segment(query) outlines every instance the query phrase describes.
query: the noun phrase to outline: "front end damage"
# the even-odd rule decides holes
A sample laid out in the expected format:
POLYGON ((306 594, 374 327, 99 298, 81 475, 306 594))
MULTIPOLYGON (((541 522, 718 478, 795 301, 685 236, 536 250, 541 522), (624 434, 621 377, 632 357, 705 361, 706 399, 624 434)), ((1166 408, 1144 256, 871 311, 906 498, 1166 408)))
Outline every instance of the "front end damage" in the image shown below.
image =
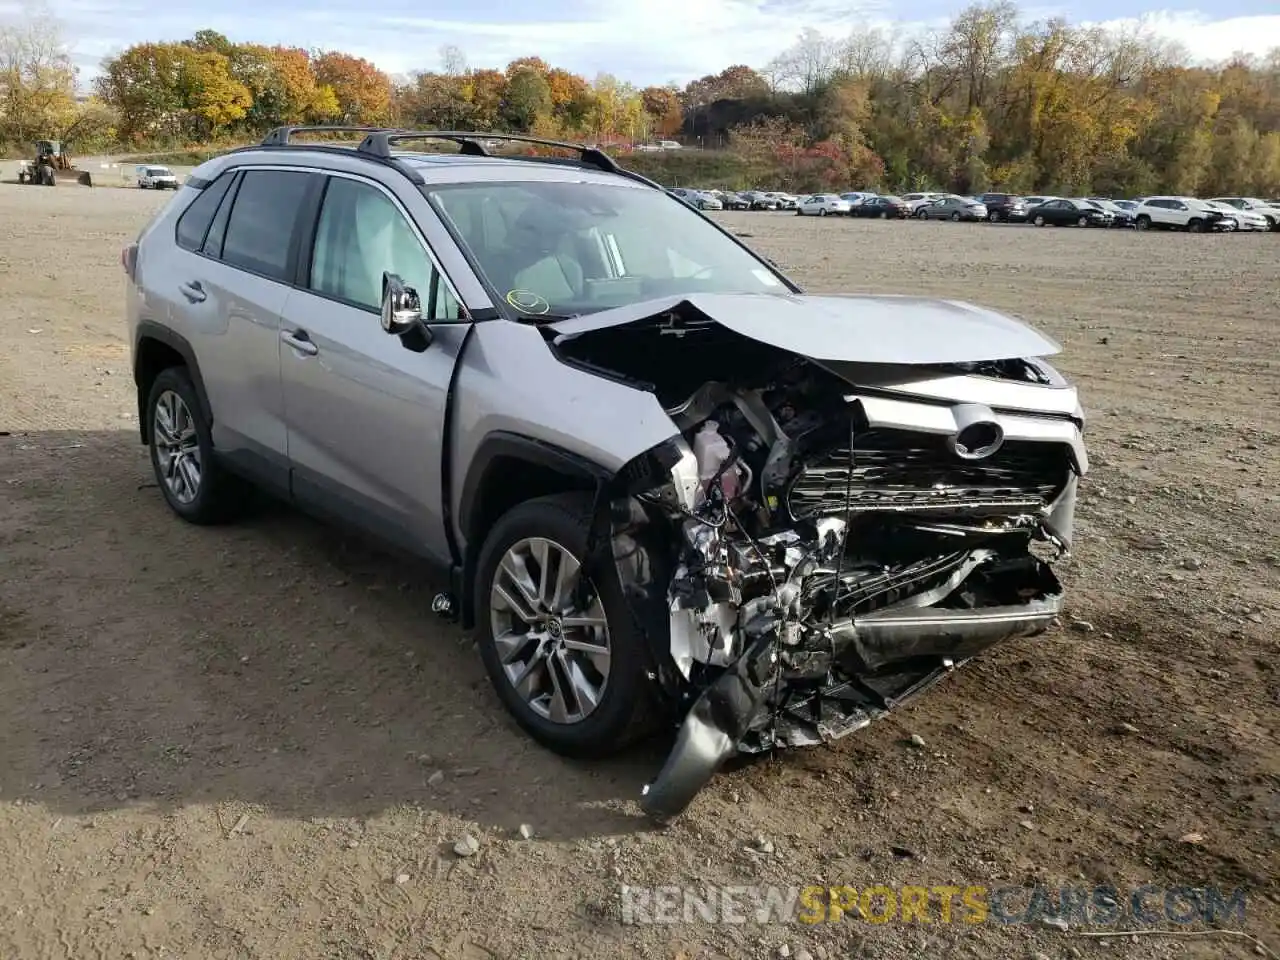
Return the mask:
POLYGON ((641 799, 645 813, 662 822, 679 815, 721 764, 732 755, 826 742, 847 735, 922 692, 961 663, 999 642, 1042 633, 1060 611, 1063 593, 1050 565, 1069 550, 1078 479, 1088 468, 1082 437, 1083 417, 1074 391, 1040 358, 917 364, 816 359, 744 336, 685 303, 649 317, 556 338, 554 347, 563 360, 654 390, 680 433, 620 471, 608 508, 607 539, 636 616, 658 653, 653 675, 683 716, 674 748, 641 799))

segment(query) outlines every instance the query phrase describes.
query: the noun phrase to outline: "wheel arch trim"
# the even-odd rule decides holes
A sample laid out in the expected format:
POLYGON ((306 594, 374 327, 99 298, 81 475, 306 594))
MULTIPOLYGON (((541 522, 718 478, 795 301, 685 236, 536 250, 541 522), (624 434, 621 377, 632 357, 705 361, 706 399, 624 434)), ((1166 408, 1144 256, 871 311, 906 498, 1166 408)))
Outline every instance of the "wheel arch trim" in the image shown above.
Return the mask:
POLYGON ((196 392, 201 415, 211 428, 214 421, 213 415, 194 350, 189 341, 179 333, 154 321, 143 320, 138 323, 135 335, 133 357, 133 375, 137 392, 139 433, 142 444, 148 443, 148 423, 147 398, 141 389, 141 361, 144 341, 150 339, 162 344, 177 353, 183 360, 196 392))
POLYGON ((475 624, 474 591, 478 560, 486 533, 484 492, 495 470, 503 469, 503 464, 514 461, 562 475, 566 481, 566 489, 578 488, 598 492, 613 480, 615 472, 589 459, 550 442, 512 431, 493 431, 483 438, 468 468, 458 502, 457 523, 463 537, 462 564, 457 583, 463 626, 468 629, 475 624))

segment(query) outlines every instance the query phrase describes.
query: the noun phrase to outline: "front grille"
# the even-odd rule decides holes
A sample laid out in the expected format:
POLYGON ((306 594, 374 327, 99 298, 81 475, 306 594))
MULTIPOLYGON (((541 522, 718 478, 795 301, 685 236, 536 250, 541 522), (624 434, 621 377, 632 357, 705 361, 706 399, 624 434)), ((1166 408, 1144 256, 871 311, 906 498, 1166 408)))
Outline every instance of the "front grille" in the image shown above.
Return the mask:
POLYGON ((1064 444, 1009 441, 992 457, 983 461, 963 461, 950 452, 944 438, 906 431, 872 430, 855 437, 851 469, 848 445, 810 456, 787 490, 787 505, 794 519, 844 513, 847 492, 850 512, 952 512, 989 515, 1040 509, 1052 501, 1066 482, 1070 469, 1069 450, 1064 444))

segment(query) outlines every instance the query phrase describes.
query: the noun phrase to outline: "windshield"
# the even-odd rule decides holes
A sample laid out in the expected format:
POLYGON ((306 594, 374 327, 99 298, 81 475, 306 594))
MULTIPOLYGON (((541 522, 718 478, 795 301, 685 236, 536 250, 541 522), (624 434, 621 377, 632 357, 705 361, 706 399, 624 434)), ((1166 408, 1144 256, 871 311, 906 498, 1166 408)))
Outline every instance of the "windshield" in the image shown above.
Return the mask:
POLYGON ((768 266, 683 203, 660 191, 623 185, 554 181, 486 182, 431 186, 428 197, 452 224, 484 278, 507 305, 525 316, 567 317, 581 315, 654 298, 693 293, 780 293, 788 290, 768 266))
POLYGON ((152 167, 147 169, 147 175, 154 177, 170 175, 170 171, 166 168, 162 167, 152 167))

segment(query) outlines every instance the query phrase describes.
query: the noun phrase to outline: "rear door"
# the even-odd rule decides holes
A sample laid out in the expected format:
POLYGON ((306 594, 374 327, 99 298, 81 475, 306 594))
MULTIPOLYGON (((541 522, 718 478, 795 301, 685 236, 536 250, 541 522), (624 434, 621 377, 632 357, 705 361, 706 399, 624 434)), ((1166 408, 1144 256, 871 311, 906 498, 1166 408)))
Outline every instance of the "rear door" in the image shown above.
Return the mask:
MULTIPOLYGON (((336 173, 328 177, 299 267, 297 286, 285 309, 281 356, 284 403, 294 499, 313 510, 350 521, 404 548, 446 563, 449 559, 443 504, 443 442, 449 385, 468 327, 454 289, 437 266, 403 199, 372 179, 336 173), (383 271, 393 272, 418 291, 431 334, 430 343, 386 334, 379 323, 383 271)), ((423 198, 414 215, 435 216, 423 198)))
POLYGON ((175 311, 182 319, 174 325, 192 343, 213 414, 213 443, 228 460, 271 486, 285 487, 287 478, 286 441, 280 384, 280 322, 297 257, 298 231, 308 192, 320 186, 320 176, 301 170, 243 169, 226 172, 199 197, 177 223, 179 257, 169 282, 175 311))

